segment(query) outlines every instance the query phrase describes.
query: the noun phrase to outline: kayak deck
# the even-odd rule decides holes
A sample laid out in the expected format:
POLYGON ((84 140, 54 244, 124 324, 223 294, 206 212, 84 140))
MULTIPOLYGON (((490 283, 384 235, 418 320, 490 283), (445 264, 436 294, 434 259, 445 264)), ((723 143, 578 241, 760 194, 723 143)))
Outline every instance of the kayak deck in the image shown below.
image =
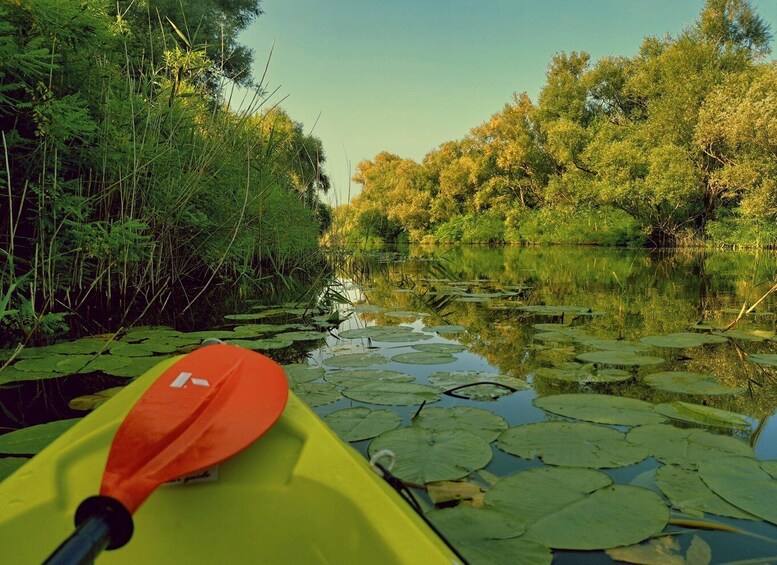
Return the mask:
MULTIPOLYGON (((458 563, 458 559, 401 497, 371 470, 362 456, 343 442, 293 393, 280 419, 263 437, 218 467, 216 480, 161 486, 135 513, 135 534, 124 548, 102 553, 99 563, 329 563, 356 562, 385 563, 458 563)), ((126 413, 153 381, 178 359, 171 359, 158 365, 67 432, 0 484, 0 545, 4 561, 21 564, 42 562, 73 530, 73 517, 78 504, 86 497, 97 494, 112 438, 126 413)))

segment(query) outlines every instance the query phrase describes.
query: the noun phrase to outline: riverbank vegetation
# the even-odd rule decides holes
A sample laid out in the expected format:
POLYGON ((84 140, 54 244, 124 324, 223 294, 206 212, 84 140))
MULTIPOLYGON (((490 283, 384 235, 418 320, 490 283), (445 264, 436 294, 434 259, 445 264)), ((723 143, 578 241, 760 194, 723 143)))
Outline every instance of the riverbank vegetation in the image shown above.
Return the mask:
POLYGON ((772 246, 777 244, 777 68, 769 58, 770 28, 744 0, 708 0, 697 21, 676 37, 647 37, 634 57, 613 56, 594 62, 586 52, 558 53, 549 64, 547 81, 534 102, 523 92, 462 139, 446 142, 428 153, 420 163, 384 151, 358 164, 354 180, 364 187, 357 199, 336 209, 330 241, 367 246, 400 241, 487 243, 555 243, 669 246, 681 245, 772 246))
POLYGON ((285 113, 250 71, 253 53, 237 42, 237 34, 262 12, 258 0, 166 2, 31 0, 0 5, 0 187, 0 336, 55 334, 69 325, 95 332, 118 328, 144 313, 182 312, 213 288, 243 284, 264 293, 279 276, 320 270, 317 239, 330 214, 317 195, 329 188, 321 142, 285 113), (238 92, 251 92, 241 104, 231 98, 238 92))

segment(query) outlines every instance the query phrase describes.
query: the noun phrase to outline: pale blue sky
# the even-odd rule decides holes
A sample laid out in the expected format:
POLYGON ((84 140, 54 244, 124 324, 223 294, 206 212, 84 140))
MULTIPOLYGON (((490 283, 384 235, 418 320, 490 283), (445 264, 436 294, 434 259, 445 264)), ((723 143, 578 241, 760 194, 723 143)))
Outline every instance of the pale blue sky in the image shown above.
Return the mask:
MULTIPOLYGON (((587 51, 594 61, 605 55, 635 55, 644 36, 676 34, 695 20, 705 0, 263 0, 264 13, 240 38, 256 52, 254 75, 260 77, 273 43, 274 49, 265 85, 271 90, 280 87, 276 99, 287 96, 281 105, 309 131, 318 118, 313 134, 322 139, 327 157, 326 168, 333 182, 330 204, 346 203, 349 193, 349 178, 358 162, 384 150, 418 160, 431 149, 448 140, 457 139, 501 109, 514 92, 526 91, 535 102, 552 55, 561 51, 587 51)), ((777 0, 751 0, 751 4, 774 31, 777 24, 777 0)), ((358 193, 359 185, 350 182, 350 197, 358 193)))

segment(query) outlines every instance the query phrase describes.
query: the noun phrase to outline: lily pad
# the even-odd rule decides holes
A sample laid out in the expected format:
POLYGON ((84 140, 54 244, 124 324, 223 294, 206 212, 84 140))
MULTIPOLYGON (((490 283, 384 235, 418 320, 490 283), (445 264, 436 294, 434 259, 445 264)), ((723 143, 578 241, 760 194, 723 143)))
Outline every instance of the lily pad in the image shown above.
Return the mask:
POLYGON ((752 362, 762 365, 777 367, 777 354, 748 354, 747 359, 752 362))
POLYGON ((599 489, 590 495, 577 500, 550 514, 544 516, 528 526, 523 538, 554 548, 580 550, 604 549, 633 544, 654 536, 664 529, 669 519, 669 510, 659 495, 650 490, 634 486, 616 484, 599 489))
POLYGON ((716 335, 691 332, 679 332, 664 335, 646 336, 639 340, 643 343, 655 347, 661 348, 680 349, 697 347, 705 345, 727 343, 727 338, 716 335))
POLYGON ((351 329, 342 331, 337 335, 342 338, 350 339, 371 338, 385 336, 407 334, 413 332, 413 328, 408 326, 367 326, 369 327, 351 329))
POLYGON ((386 409, 373 410, 366 407, 353 407, 335 411, 324 416, 324 421, 345 441, 353 442, 373 438, 387 431, 395 429, 401 424, 402 417, 395 411, 386 409))
POLYGON ((420 333, 422 332, 403 332, 405 333, 389 334, 380 334, 373 337, 373 341, 379 342, 402 343, 410 343, 432 339, 431 335, 420 333))
POLYGON ((419 405, 425 403, 437 402, 440 398, 437 389, 426 385, 408 382, 394 382, 381 380, 347 388, 343 390, 343 395, 354 400, 372 404, 382 405, 405 406, 419 405))
POLYGON ((100 405, 123 389, 125 387, 113 387, 95 393, 78 397, 69 401, 68 406, 71 410, 84 411, 92 410, 100 405))
POLYGON ((460 344, 446 343, 431 343, 429 344, 417 344, 412 346, 412 348, 422 352, 435 353, 446 353, 450 354, 462 352, 466 350, 466 348, 460 344))
POLYGON ((396 355, 391 358, 391 361, 400 363, 413 364, 436 365, 450 363, 456 361, 456 357, 447 353, 439 353, 415 352, 413 353, 405 353, 396 355))
POLYGON ((669 392, 698 395, 722 395, 739 394, 743 392, 744 388, 734 387, 730 387, 719 383, 714 376, 691 372, 683 371, 671 371, 667 372, 652 373, 644 377, 645 384, 657 389, 669 392))
POLYGON ((60 378, 66 376, 65 374, 54 371, 40 371, 20 370, 13 366, 9 366, 0 371, 0 385, 25 381, 52 379, 53 378, 60 378))
POLYGON ((312 408, 334 403, 343 396, 337 391, 333 385, 327 383, 309 382, 295 384, 292 390, 306 403, 312 408))
POLYGON ((733 329, 728 331, 718 332, 714 334, 724 337, 742 341, 760 342, 772 339, 775 337, 775 332, 770 330, 755 330, 733 329))
POLYGON ((713 407, 679 401, 664 403, 656 405, 655 411, 672 419, 700 424, 707 426, 723 427, 742 426, 749 426, 750 424, 746 416, 725 410, 719 409, 713 407))
POLYGON ((654 404, 644 401, 626 397, 600 394, 559 394, 534 399, 532 404, 549 412, 576 419, 603 424, 631 426, 664 422, 665 418, 654 411, 654 404))
POLYGON ((331 372, 324 377, 326 381, 338 386, 342 386, 348 388, 379 381, 386 382, 405 383, 414 381, 416 377, 396 371, 382 370, 373 370, 365 369, 363 370, 343 370, 331 372))
POLYGON ((346 368, 366 367, 388 363, 388 359, 379 353, 367 352, 369 353, 355 353, 335 355, 324 360, 324 364, 335 367, 346 368))
POLYGON ((283 368, 290 386, 291 386, 316 380, 324 376, 325 370, 321 367, 311 365, 304 363, 300 363, 298 364, 284 365, 283 368))
POLYGON ((5 479, 27 462, 30 458, 12 457, 2 457, 0 460, 0 481, 5 479))
POLYGON ((634 367, 662 364, 665 360, 662 358, 653 356, 641 355, 631 351, 618 351, 604 350, 584 353, 577 355, 577 359, 589 363, 618 366, 636 366, 634 367))
MULTIPOLYGON (((116 343, 110 350, 110 354, 122 357, 148 357, 152 356, 156 353, 155 348, 152 344, 142 343, 116 343)), ((163 351, 163 353, 167 353, 175 351, 176 347, 169 351, 163 351)))
MULTIPOLYGON (((163 354, 162 356, 146 357, 138 357, 130 358, 130 364, 119 367, 103 367, 101 370, 107 374, 114 376, 131 378, 139 376, 151 369, 161 362, 171 357, 163 354)), ((125 359, 119 356, 118 359, 125 359)))
POLYGON ((552 514, 600 489, 612 485, 612 479, 604 473, 592 469, 559 467, 539 467, 511 474, 500 479, 490 487, 485 496, 485 506, 513 514, 531 524, 546 515, 552 514))
POLYGON ((458 479, 467 476, 470 472, 485 467, 492 459, 492 451, 488 442, 477 436, 468 432, 456 431, 433 432, 419 427, 409 427, 386 432, 372 441, 369 447, 370 456, 384 449, 392 450, 396 456, 396 464, 392 471, 394 475, 405 481, 423 484, 437 481, 458 479))
MULTIPOLYGON (((22 359, 18 361, 12 366, 15 370, 33 373, 43 374, 58 373, 61 375, 68 373, 68 371, 58 368, 58 362, 69 362, 69 356, 65 355, 52 355, 45 358, 34 358, 22 359)), ((83 366, 92 356, 81 357, 83 356, 76 356, 85 360, 82 364, 83 366)))
POLYGON ((546 464, 572 467, 611 468, 623 467, 640 462, 648 456, 647 448, 627 442, 624 434, 612 428, 583 422, 541 422, 513 427, 502 433, 497 442, 497 446, 504 451, 530 460, 538 457, 546 464))
POLYGON ((486 509, 477 509, 461 506, 428 512, 426 516, 454 545, 470 563, 500 565, 504 563, 519 563, 527 565, 549 565, 552 561, 552 554, 549 548, 517 537, 525 530, 525 523, 518 518, 502 512, 486 509))
POLYGON ((476 371, 459 371, 455 372, 436 372, 429 375, 429 382, 445 391, 464 385, 483 383, 498 383, 504 386, 498 386, 490 384, 480 384, 456 390, 454 394, 475 400, 494 400, 502 396, 512 394, 513 390, 526 390, 531 387, 524 381, 514 376, 476 371))
POLYGON ((629 431, 627 435, 627 442, 646 448, 650 454, 663 463, 676 465, 686 469, 695 470, 700 462, 710 459, 730 455, 753 456, 753 450, 748 444, 732 437, 715 434, 699 429, 681 429, 667 424, 652 424, 637 427, 629 431))
POLYGON ((453 407, 436 407, 426 408, 413 420, 413 425, 435 432, 460 430, 472 433, 490 442, 495 440, 502 432, 508 428, 508 424, 502 417, 484 409, 462 406, 453 407))
POLYGON ((764 469, 763 463, 749 457, 726 457, 702 461, 699 466, 699 474, 706 485, 728 502, 745 511, 773 524, 777 524, 777 479, 764 469))
POLYGON ((429 315, 428 313, 415 312, 409 311, 388 311, 383 314, 389 317, 406 318, 418 318, 425 317, 429 315))
POLYGON ((111 371, 118 370, 130 366, 136 358, 125 357, 114 355, 99 355, 91 360, 78 371, 82 373, 99 372, 108 373, 111 371))
POLYGON ((598 369, 594 363, 583 364, 571 362, 569 363, 563 363, 556 367, 552 368, 541 368, 536 371, 536 375, 539 377, 568 382, 575 382, 583 384, 621 382, 634 378, 632 374, 621 369, 598 369))
POLYGON ((631 563, 647 565, 708 565, 711 560, 711 548, 699 537, 694 535, 685 557, 682 556, 682 547, 672 534, 651 539, 641 544, 607 549, 606 553, 614 560, 618 562, 631 563))
POLYGON ((55 421, 44 424, 36 425, 10 432, 0 436, 0 455, 33 455, 40 451, 80 420, 80 418, 55 421))
POLYGON ((228 340, 227 343, 247 349, 263 351, 268 350, 281 349, 289 347, 293 345, 293 341, 274 337, 265 339, 247 340, 236 339, 234 340, 228 340))
POLYGON ((718 515, 742 519, 755 520, 754 516, 727 502, 708 488, 698 473, 672 465, 663 465, 656 470, 655 477, 657 485, 660 489, 671 502, 673 506, 681 511, 689 514, 702 513, 706 512, 718 515))
POLYGON ((295 342, 300 341, 316 341, 325 339, 327 334, 321 332, 309 330, 291 332, 276 334, 275 339, 287 340, 295 342))
POLYGON ((548 341, 562 343, 569 343, 578 342, 588 336, 569 331, 554 331, 550 332, 544 332, 538 333, 533 336, 533 339, 540 341, 548 341))
POLYGON ((439 325, 435 326, 427 326, 423 327, 423 331, 439 333, 441 335, 450 335, 464 333, 467 328, 463 326, 459 325, 439 325))

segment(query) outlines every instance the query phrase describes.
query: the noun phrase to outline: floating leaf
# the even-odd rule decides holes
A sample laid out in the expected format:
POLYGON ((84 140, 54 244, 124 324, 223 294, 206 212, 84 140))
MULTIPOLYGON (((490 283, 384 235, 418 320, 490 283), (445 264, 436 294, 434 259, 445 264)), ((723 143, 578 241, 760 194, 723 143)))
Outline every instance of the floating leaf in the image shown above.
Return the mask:
POLYGON ((727 339, 717 335, 696 333, 692 332, 680 332, 663 335, 651 336, 645 336, 639 340, 643 343, 654 347, 663 348, 680 349, 697 347, 710 344, 716 344, 727 343, 727 339))
POLYGON ((549 565, 552 561, 552 554, 549 548, 517 537, 524 529, 524 523, 519 519, 498 511, 463 507, 431 511, 426 517, 449 539, 468 561, 474 564, 495 565, 506 563, 520 563, 526 565, 549 565))
POLYGON ((598 490, 588 496, 577 500, 550 514, 544 516, 528 526, 524 538, 553 548, 583 550, 604 549, 633 544, 654 536, 664 529, 669 519, 669 510, 659 495, 650 490, 628 485, 611 485, 598 490))
POLYGON ((407 382, 377 381, 347 388, 343 391, 343 395, 354 400, 379 405, 410 406, 439 401, 440 398, 438 392, 435 388, 425 385, 407 382))
POLYGON ((313 341, 325 339, 327 334, 321 332, 308 330, 299 331, 276 334, 275 339, 287 340, 295 342, 300 341, 313 341))
POLYGON ((325 376, 325 380, 337 386, 349 387, 353 387, 378 381, 402 383, 400 382, 413 382, 416 378, 407 374, 396 371, 382 370, 366 370, 344 370, 331 372, 325 376))
POLYGON ((600 394, 559 394, 534 399, 533 404, 551 413, 596 423, 629 426, 664 422, 665 418, 653 411, 654 405, 644 401, 626 397, 600 394))
POLYGON ((353 442, 373 438, 387 431, 397 428, 401 423, 401 416, 393 410, 384 409, 372 410, 366 407, 353 407, 335 411, 324 416, 324 421, 345 441, 353 442))
MULTIPOLYGON (((161 362, 169 358, 169 356, 163 355, 162 356, 129 358, 130 364, 116 368, 104 367, 101 370, 107 374, 114 376, 131 378, 139 376, 151 369, 161 362)), ((118 359, 125 359, 120 357, 118 359)))
POLYGON ((619 369, 598 369, 594 363, 583 364, 571 362, 569 363, 563 363, 556 367, 552 368, 541 368, 537 370, 535 374, 539 377, 552 379, 567 382, 576 382, 581 384, 602 383, 619 382, 628 380, 634 377, 632 374, 626 371, 619 369))
POLYGON ((771 366, 777 367, 777 354, 748 354, 747 359, 752 362, 762 365, 771 366))
POLYGON ((738 387, 730 387, 719 383, 714 376, 691 372, 683 371, 670 371, 666 372, 653 373, 644 377, 645 384, 657 389, 677 393, 701 395, 722 395, 739 394, 745 390, 738 387))
POLYGON ((6 457, 2 457, 0 460, 0 481, 4 480, 23 465, 29 460, 28 458, 6 457))
POLYGON ((337 391, 333 385, 327 383, 309 382, 296 384, 292 390, 306 403, 311 407, 316 407, 334 403, 343 396, 337 391))
POLYGON ((468 501, 470 507, 482 507, 485 493, 485 489, 480 485, 472 482, 459 480, 460 481, 443 481, 427 484, 427 493, 432 502, 436 505, 452 502, 468 501))
POLYGON ((737 340, 745 341, 760 342, 772 339, 775 337, 775 332, 770 330, 753 330, 733 329, 721 332, 717 332, 714 334, 725 338, 729 338, 737 340))
POLYGON ((434 432, 462 430, 472 433, 490 442, 496 439, 502 432, 508 428, 508 424, 502 417, 484 409, 462 406, 453 407, 433 407, 424 409, 414 420, 412 424, 434 432))
POLYGON ((724 457, 715 459, 709 458, 699 463, 699 473, 703 481, 717 494, 728 502, 741 509, 773 524, 777 524, 777 479, 764 469, 761 462, 749 457, 724 457))
POLYGON ((450 363, 457 361, 455 356, 445 353, 436 353, 419 352, 415 353, 405 353, 396 355, 391 358, 391 361, 396 362, 410 364, 417 364, 434 365, 450 363))
POLYGON ((700 512, 706 512, 718 515, 742 519, 755 520, 755 517, 730 504, 712 491, 703 481, 699 474, 673 465, 664 465, 656 470, 655 477, 657 485, 670 501, 674 507, 685 513, 700 512))
MULTIPOLYGON (((155 355, 155 348, 153 345, 146 343, 117 343, 111 348, 110 353, 121 357, 149 357, 155 355)), ((174 351, 175 347, 171 350, 174 351)))
POLYGON ((423 331, 431 332, 435 332, 441 335, 448 335, 464 333, 466 331, 466 327, 459 325, 439 325, 435 326, 424 326, 423 331))
POLYGON ((584 353, 577 355, 577 359, 589 363, 595 363, 607 365, 622 366, 644 366, 662 364, 665 360, 662 358, 638 354, 631 351, 614 351, 604 350, 584 353))
POLYGON ((236 326, 231 337, 247 339, 269 334, 276 334, 290 330, 304 330, 309 326, 298 324, 248 324, 236 326))
POLYGON ((454 391, 457 395, 475 400, 492 400, 513 393, 510 389, 525 390, 531 388, 526 382, 516 377, 507 375, 474 371, 459 371, 455 372, 436 372, 429 375, 429 382, 445 391, 464 385, 493 382, 504 386, 497 386, 489 384, 479 384, 454 391))
POLYGON ((61 435, 81 419, 79 418, 73 419, 61 420, 20 429, 0 436, 0 455, 31 455, 37 453, 61 435))
POLYGON ((710 426, 724 427, 739 426, 749 426, 749 422, 746 416, 732 412, 707 406, 679 401, 664 403, 656 405, 655 411, 668 417, 677 420, 685 421, 710 426))
POLYGON ((285 365, 281 368, 283 368, 290 386, 291 386, 316 380, 324 376, 325 372, 324 368, 302 363, 297 364, 285 365))
POLYGON ((387 363, 389 359, 378 353, 369 352, 367 353, 356 353, 336 355, 328 358, 324 360, 324 364, 335 367, 347 368, 350 367, 366 367, 374 365, 378 365, 387 363))
POLYGON ((225 320, 240 322, 253 321, 260 320, 273 315, 277 313, 282 313, 284 312, 279 310, 278 312, 273 312, 269 311, 256 313, 248 313, 236 314, 224 315, 225 320))
POLYGON ((387 309, 380 306, 368 304, 360 304, 353 307, 354 312, 361 313, 379 313, 383 312, 387 309))
POLYGON ((396 464, 392 471, 394 475, 405 481, 424 484, 430 482, 459 479, 466 476, 471 472, 486 466, 492 458, 492 452, 488 442, 473 434, 460 431, 432 432, 419 427, 410 427, 386 432, 372 441, 369 447, 370 456, 386 448, 393 451, 396 456, 396 464))
MULTIPOLYGON (((62 375, 68 372, 58 368, 59 361, 69 362, 69 356, 65 355, 53 355, 45 358, 36 358, 22 359, 18 361, 12 366, 15 370, 33 373, 43 374, 58 373, 62 375)), ((92 357, 83 357, 84 360, 83 365, 92 357)), ((77 356, 80 358, 83 356, 77 356)))
POLYGON ((68 406, 71 410, 84 411, 92 410, 100 405, 123 389, 125 387, 113 387, 95 393, 78 397, 69 401, 68 406))
POLYGON ((109 373, 109 372, 125 368, 131 365, 136 358, 124 357, 116 355, 101 355, 94 358, 79 370, 80 373, 99 372, 109 373))
POLYGON ((377 342, 406 343, 410 343, 432 339, 431 335, 420 333, 422 332, 402 332, 404 333, 390 334, 381 334, 375 335, 372 339, 377 342))
POLYGON ((237 340, 228 340, 227 343, 247 349, 261 351, 287 348, 293 345, 293 341, 277 338, 266 338, 268 339, 245 340, 235 339, 237 340))
POLYGON ((15 366, 9 366, 0 371, 0 385, 25 381, 52 379, 53 378, 61 378, 65 376, 63 373, 52 371, 26 371, 17 369, 15 366))
POLYGON ((432 343, 430 344, 417 344, 412 346, 412 348, 422 352, 437 353, 447 353, 449 354, 458 353, 466 350, 466 348, 460 344, 438 343, 432 343))
POLYGON ((627 435, 627 442, 646 448, 650 454, 663 463, 677 465, 686 469, 696 469, 700 462, 713 458, 729 455, 753 456, 753 451, 749 445, 733 437, 714 434, 700 429, 681 429, 670 425, 660 424, 653 424, 634 428, 627 435))
POLYGON ((577 342, 588 336, 570 331, 554 331, 552 332, 544 332, 538 333, 533 336, 533 339, 540 341, 549 341, 562 343, 577 342))
POLYGON ((391 311, 389 312, 384 312, 385 315, 389 317, 406 318, 418 318, 425 317, 429 315, 428 313, 415 312, 409 311, 391 311))
POLYGON ((338 335, 342 338, 352 339, 367 338, 373 338, 377 336, 383 336, 398 335, 412 333, 414 328, 407 326, 368 326, 368 327, 352 329, 341 331, 338 335))
POLYGON ((647 457, 647 449, 627 442, 624 434, 612 428, 581 422, 541 422, 513 427, 502 433, 497 442, 497 446, 504 451, 528 459, 539 457, 545 464, 575 467, 606 468, 622 467, 637 463, 647 457))
POLYGON ((607 549, 606 552, 613 560, 620 562, 631 563, 643 565, 688 565, 680 553, 681 547, 678 541, 672 536, 662 536, 640 544, 623 547, 619 547, 607 549))
POLYGON ((534 522, 542 517, 556 512, 574 502, 589 495, 595 491, 612 484, 612 480, 608 475, 592 469, 557 467, 541 467, 511 474, 502 478, 492 485, 486 493, 485 500, 486 506, 515 515, 529 523, 534 522))

